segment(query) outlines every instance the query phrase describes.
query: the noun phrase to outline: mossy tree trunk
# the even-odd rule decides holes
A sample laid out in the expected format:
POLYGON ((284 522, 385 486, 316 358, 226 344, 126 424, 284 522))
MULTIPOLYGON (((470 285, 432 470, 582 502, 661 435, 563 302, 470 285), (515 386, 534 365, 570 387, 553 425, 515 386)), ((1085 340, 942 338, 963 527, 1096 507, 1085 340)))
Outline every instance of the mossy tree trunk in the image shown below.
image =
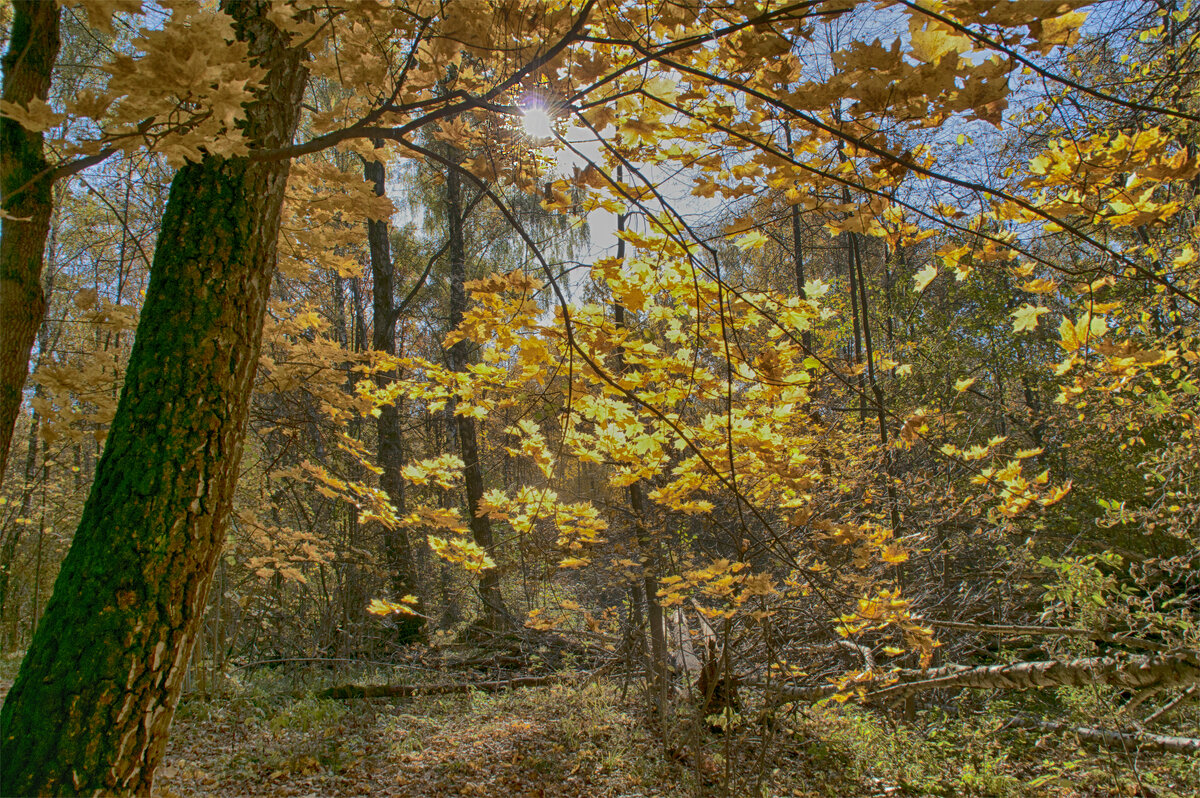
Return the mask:
MULTIPOLYGON (((27 130, 8 117, 0 117, 0 205, 5 213, 0 225, 0 306, 5 321, 0 326, 0 484, 3 480, 27 374, 30 352, 45 311, 45 296, 41 281, 44 251, 52 211, 52 180, 44 157, 42 133, 27 130)), ((10 41, 3 59, 3 100, 26 107, 32 99, 46 100, 59 48, 59 13, 57 3, 40 0, 15 0, 10 41)))
MULTIPOLYGON (((229 518, 273 266, 288 162, 208 157, 180 169, 173 181, 154 256, 151 277, 119 404, 75 538, 57 579, 54 593, 0 715, 0 792, 6 795, 93 794, 148 794, 161 756, 229 518)), ((247 134, 254 147, 285 147, 295 130, 306 77, 299 52, 287 49, 285 37, 266 18, 267 0, 226 0, 236 33, 268 74, 258 99, 248 107, 247 134)))

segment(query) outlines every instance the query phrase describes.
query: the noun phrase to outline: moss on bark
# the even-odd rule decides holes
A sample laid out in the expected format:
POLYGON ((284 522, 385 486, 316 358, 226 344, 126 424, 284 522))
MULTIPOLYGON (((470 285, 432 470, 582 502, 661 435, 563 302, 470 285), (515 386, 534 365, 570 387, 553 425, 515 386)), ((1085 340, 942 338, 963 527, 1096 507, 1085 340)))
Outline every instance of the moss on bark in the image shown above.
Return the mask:
MULTIPOLYGON (((207 157, 180 170, 173 181, 155 253, 149 285, 120 401, 82 518, 38 630, 0 715, 0 794, 148 794, 161 757, 229 516, 273 265, 288 163, 207 157)), ((237 31, 268 74, 258 98, 248 109, 247 134, 257 147, 279 147, 291 142, 306 77, 298 52, 287 49, 285 37, 266 19, 266 0, 231 0, 225 4, 237 31)))

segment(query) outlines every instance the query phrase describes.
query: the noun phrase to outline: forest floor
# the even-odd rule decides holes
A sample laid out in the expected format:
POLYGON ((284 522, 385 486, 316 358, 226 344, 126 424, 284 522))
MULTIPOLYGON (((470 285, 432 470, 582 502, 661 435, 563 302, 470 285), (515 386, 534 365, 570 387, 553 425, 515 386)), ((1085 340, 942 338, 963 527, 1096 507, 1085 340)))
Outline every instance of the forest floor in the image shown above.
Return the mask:
MULTIPOLYGON (((341 681, 347 674, 262 672, 228 684, 220 696, 185 698, 177 712, 165 761, 156 776, 156 798, 195 798, 199 796, 380 796, 412 798, 471 796, 552 796, 564 798, 679 796, 1070 796, 1149 795, 1176 798, 1200 794, 1200 757, 1097 750, 1066 736, 1002 728, 1015 709, 1001 700, 984 702, 954 719, 932 710, 920 712, 913 724, 895 724, 884 715, 851 706, 798 707, 777 713, 773 723, 741 722, 729 733, 713 734, 706 723, 676 717, 664 742, 639 707, 640 694, 617 681, 552 685, 495 694, 471 693, 399 699, 328 700, 314 697, 311 690, 341 681)), ((0 695, 7 691, 14 666, 0 673, 0 695)), ((374 674, 377 681, 396 674, 374 674)))

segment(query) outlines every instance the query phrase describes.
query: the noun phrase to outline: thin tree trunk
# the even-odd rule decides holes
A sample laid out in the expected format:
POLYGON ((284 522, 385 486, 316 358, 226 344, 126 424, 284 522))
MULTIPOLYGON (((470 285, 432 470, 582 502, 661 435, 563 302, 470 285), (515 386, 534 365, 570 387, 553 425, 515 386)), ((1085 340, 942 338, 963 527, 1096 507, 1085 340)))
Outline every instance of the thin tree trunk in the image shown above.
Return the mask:
MULTIPOLYGON (((863 347, 859 308, 857 264, 858 247, 854 232, 847 232, 847 268, 849 276, 849 288, 853 327, 853 356, 856 366, 863 366, 863 347)), ((859 423, 865 423, 867 413, 866 382, 864 374, 860 372, 857 377, 859 406, 859 423)), ((843 194, 845 203, 850 202, 849 193, 844 189, 843 194)), ((862 315, 866 316, 864 307, 862 315)))
MULTIPOLYGON (((456 169, 449 169, 446 180, 448 227, 448 254, 450 270, 450 327, 455 330, 462 322, 467 306, 465 287, 466 263, 461 179, 456 169)), ((490 519, 478 513, 484 491, 483 471, 480 459, 476 424, 474 417, 462 415, 455 417, 461 459, 465 462, 464 477, 470 526, 475 543, 490 554, 494 545, 490 519)), ((508 615, 503 603, 498 568, 488 568, 480 574, 478 588, 484 607, 483 625, 489 630, 499 631, 508 627, 508 615)), ((449 365, 453 372, 465 372, 468 361, 470 343, 461 338, 451 346, 448 353, 449 365)))
MULTIPOLYGON (((25 129, 13 119, 0 116, 0 208, 4 209, 0 229, 0 303, 5 321, 0 326, 0 480, 2 484, 27 375, 30 352, 45 312, 45 295, 41 280, 44 250, 52 212, 52 183, 43 151, 43 134, 25 129)), ((3 101, 26 107, 32 99, 46 100, 59 47, 59 13, 57 3, 40 0, 14 0, 10 43, 3 59, 3 101)))
MULTIPOLYGON (((373 286, 372 306, 373 320, 372 349, 392 356, 397 355, 395 293, 396 289, 395 270, 391 255, 387 219, 368 219, 366 225, 373 286)), ((405 513, 405 492, 401 471, 403 464, 403 445, 399 409, 395 403, 380 406, 377 421, 378 447, 378 465, 382 470, 379 483, 400 516, 405 513)), ((412 546, 405 527, 385 530, 386 554, 391 573, 392 589, 397 599, 410 594, 420 597, 412 546)), ((386 171, 383 163, 378 161, 364 161, 364 177, 373 184, 376 196, 384 197, 386 193, 386 171)), ((409 642, 419 634, 424 620, 418 616, 409 616, 398 621, 398 642, 409 642)), ((395 379, 395 371, 377 371, 374 380, 377 387, 383 389, 395 379)), ((376 146, 382 146, 382 141, 376 141, 376 146)))
MULTIPOLYGON (((798 297, 803 300, 807 298, 802 238, 801 213, 798 205, 791 205, 791 220, 793 267, 798 297)), ((812 334, 810 330, 805 330, 802 334, 802 342, 806 353, 811 352, 812 340, 812 334)), ((786 145, 789 153, 791 152, 792 144, 790 125, 785 122, 784 128, 786 145)))
MULTIPOLYGON (((17 549, 27 524, 22 522, 29 518, 33 505, 33 497, 36 484, 40 419, 39 415, 34 411, 29 432, 28 446, 24 468, 24 482, 19 509, 13 519, 14 521, 0 538, 0 622, 5 616, 13 567, 15 562, 17 549)), ((45 457, 43 446, 43 462, 45 457)))
MULTIPOLYGON (((642 578, 640 589, 634 591, 633 600, 645 599, 650 641, 649 662, 646 676, 657 708, 661 717, 666 708, 669 690, 666 631, 664 613, 657 596, 659 567, 657 547, 646 528, 644 493, 641 481, 636 481, 628 487, 629 500, 634 519, 634 534, 641 558, 642 578)), ((622 261, 625 256, 625 239, 618 235, 625 230, 626 215, 622 214, 617 217, 617 258, 622 261)), ((625 308, 619 303, 613 303, 615 325, 619 331, 626 328, 625 308)), ((625 373, 626 367, 624 347, 618 346, 615 353, 616 369, 618 378, 625 373)), ((619 170, 618 180, 623 179, 619 170)))
POLYGON ((898 502, 895 489, 895 478, 889 440, 883 392, 878 383, 875 372, 874 353, 869 319, 865 277, 862 267, 861 251, 856 240, 852 236, 851 245, 854 253, 853 266, 856 270, 859 293, 859 301, 862 311, 861 319, 866 352, 867 375, 876 408, 881 448, 883 453, 885 476, 887 480, 886 490, 889 502, 890 521, 894 532, 899 532, 900 520, 898 502))
MULTIPOLYGON (((0 714, 0 793, 23 795, 77 793, 149 794, 199 626, 230 512, 273 267, 289 161, 255 162, 209 156, 183 167, 175 176, 159 235, 147 293, 120 400, 94 484, 43 619, 0 714)), ((246 135, 254 147, 278 148, 292 141, 306 77, 299 50, 288 50, 286 37, 265 17, 272 4, 264 0, 226 0, 235 31, 267 74, 258 99, 247 107, 246 135)))

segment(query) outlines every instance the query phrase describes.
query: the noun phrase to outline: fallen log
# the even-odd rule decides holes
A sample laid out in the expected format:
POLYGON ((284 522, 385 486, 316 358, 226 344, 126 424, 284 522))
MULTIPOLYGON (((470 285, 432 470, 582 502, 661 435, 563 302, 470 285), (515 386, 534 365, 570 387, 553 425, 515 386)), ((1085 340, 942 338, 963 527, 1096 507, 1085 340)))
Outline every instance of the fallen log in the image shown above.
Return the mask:
POLYGON ((1190 754, 1200 753, 1200 739, 1176 736, 1161 735, 1138 731, 1122 732, 1074 725, 1067 723, 1047 721, 1025 716, 1019 716, 1010 723, 1010 727, 1038 729, 1050 732, 1064 732, 1073 734, 1082 741, 1091 742, 1110 747, 1133 749, 1144 751, 1161 751, 1190 754))
POLYGON ((934 627, 999 635, 1024 636, 1056 636, 1081 637, 1118 646, 1153 651, 1168 651, 1168 648, 1160 644, 1132 637, 1086 629, 1070 627, 1048 627, 1024 625, 1004 625, 971 623, 965 622, 922 619, 921 623, 934 627))
POLYGON ((411 697, 467 693, 474 691, 493 693, 512 689, 541 686, 572 681, 587 677, 591 674, 567 674, 532 677, 515 677, 505 680, 495 680, 429 684, 423 685, 401 684, 369 685, 345 684, 319 691, 315 694, 317 698, 338 699, 356 699, 382 697, 411 697))
POLYGON ((1102 684, 1138 690, 1151 686, 1166 687, 1200 682, 1200 664, 1195 654, 1187 652, 1146 656, 1080 658, 1063 662, 1051 660, 976 667, 953 665, 926 671, 901 671, 901 683, 868 693, 872 697, 946 687, 963 687, 975 689, 1021 689, 1102 684))
MULTIPOLYGON (((1200 664, 1196 655, 1189 652, 1162 655, 1082 658, 1066 661, 1038 661, 975 667, 952 665, 926 670, 902 670, 880 678, 899 678, 896 682, 866 693, 866 698, 878 698, 940 688, 993 689, 1022 689, 1103 684, 1138 690, 1152 686, 1165 687, 1200 683, 1200 664)), ((807 687, 773 685, 757 682, 753 685, 794 700, 819 700, 840 691, 837 685, 818 685, 807 687)))

